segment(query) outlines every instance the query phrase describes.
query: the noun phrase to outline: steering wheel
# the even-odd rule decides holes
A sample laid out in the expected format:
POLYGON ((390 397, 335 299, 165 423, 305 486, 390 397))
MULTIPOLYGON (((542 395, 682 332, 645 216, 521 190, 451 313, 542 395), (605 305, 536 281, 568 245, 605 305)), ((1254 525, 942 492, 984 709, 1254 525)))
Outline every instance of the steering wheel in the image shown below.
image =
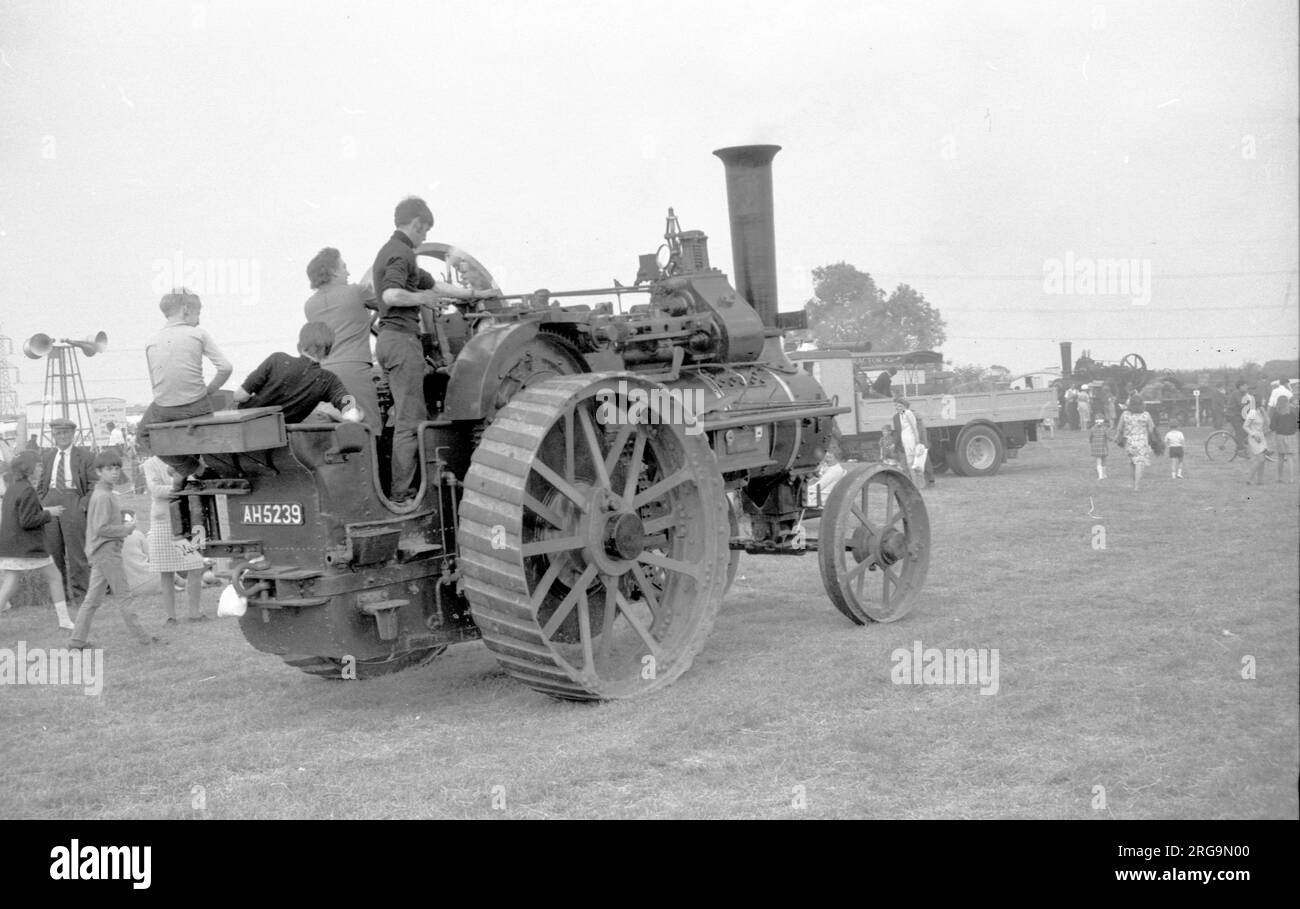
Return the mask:
MULTIPOLYGON (((445 267, 441 274, 434 275, 442 281, 477 291, 501 290, 487 269, 472 255, 450 244, 435 242, 426 242, 413 249, 416 256, 426 256, 442 262, 445 267)), ((358 284, 374 294, 373 266, 365 272, 358 284)))
POLYGON ((477 291, 501 290, 495 280, 484 266, 470 254, 450 244, 434 242, 425 242, 414 249, 416 256, 426 256, 444 262, 446 269, 441 277, 446 282, 477 291))

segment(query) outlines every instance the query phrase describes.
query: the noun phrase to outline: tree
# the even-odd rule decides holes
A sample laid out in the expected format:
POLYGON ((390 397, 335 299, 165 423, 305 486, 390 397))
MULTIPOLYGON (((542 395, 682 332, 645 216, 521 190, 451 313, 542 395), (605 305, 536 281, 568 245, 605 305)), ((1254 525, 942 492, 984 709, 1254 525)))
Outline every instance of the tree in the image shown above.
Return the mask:
POLYGON ((934 349, 941 346, 946 337, 944 321, 939 312, 917 290, 901 283, 887 299, 870 275, 845 262, 813 269, 814 297, 805 304, 809 328, 814 338, 823 344, 835 344, 871 342, 873 350, 891 351, 934 349))

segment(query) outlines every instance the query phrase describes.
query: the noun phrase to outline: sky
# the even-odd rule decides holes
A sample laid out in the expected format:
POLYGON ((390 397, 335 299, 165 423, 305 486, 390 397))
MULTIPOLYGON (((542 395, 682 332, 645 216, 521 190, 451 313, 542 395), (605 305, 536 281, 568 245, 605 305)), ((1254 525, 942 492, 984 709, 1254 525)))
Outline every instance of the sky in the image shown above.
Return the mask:
POLYGON ((423 195, 437 218, 429 238, 459 245, 485 264, 506 293, 608 286, 634 280, 638 255, 658 248, 670 205, 684 228, 706 232, 714 265, 732 273, 723 170, 712 150, 751 142, 782 145, 773 166, 780 308, 795 311, 812 295, 812 268, 846 260, 890 290, 904 282, 920 290, 948 322, 944 354, 955 364, 1003 365, 1017 373, 1059 363, 1060 340, 1105 361, 1136 351, 1156 370, 1298 357, 1297 9, 1293 2, 853 2, 849 0, 391 2, 0 2, 0 6, 0 335, 9 337, 20 403, 39 399, 46 363, 22 357, 22 340, 37 332, 79 339, 106 330, 110 349, 80 363, 88 395, 149 401, 143 345, 163 322, 157 301, 178 272, 204 299, 203 322, 235 365, 231 388, 273 350, 293 350, 309 290, 304 268, 318 248, 336 246, 358 277, 392 231, 392 207, 406 194, 423 195))

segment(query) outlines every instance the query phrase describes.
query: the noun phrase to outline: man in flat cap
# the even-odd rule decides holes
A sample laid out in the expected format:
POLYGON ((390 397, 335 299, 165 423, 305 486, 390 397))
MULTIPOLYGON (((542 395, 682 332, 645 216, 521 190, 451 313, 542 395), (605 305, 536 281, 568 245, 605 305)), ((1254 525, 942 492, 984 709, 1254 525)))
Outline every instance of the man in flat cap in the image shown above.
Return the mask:
POLYGON ((79 604, 85 595, 89 579, 89 563, 85 552, 86 506, 95 483, 90 471, 93 455, 81 446, 74 445, 77 424, 68 418, 57 418, 50 423, 54 447, 42 451, 43 468, 37 494, 44 506, 65 506, 61 516, 44 524, 46 548, 62 574, 68 605, 79 604))

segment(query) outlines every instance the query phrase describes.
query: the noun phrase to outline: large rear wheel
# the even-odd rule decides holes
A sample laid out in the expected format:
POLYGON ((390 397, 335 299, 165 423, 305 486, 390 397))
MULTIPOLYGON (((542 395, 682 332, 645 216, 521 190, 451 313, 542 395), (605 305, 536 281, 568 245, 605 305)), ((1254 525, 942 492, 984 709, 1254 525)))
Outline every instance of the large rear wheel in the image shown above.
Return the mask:
POLYGON ((465 592, 484 640, 507 672, 528 686, 560 699, 587 700, 629 698, 668 684, 687 669, 712 627, 727 581, 729 524, 722 480, 707 442, 654 409, 656 384, 624 373, 555 377, 519 392, 486 428, 466 476, 457 537, 465 592))

